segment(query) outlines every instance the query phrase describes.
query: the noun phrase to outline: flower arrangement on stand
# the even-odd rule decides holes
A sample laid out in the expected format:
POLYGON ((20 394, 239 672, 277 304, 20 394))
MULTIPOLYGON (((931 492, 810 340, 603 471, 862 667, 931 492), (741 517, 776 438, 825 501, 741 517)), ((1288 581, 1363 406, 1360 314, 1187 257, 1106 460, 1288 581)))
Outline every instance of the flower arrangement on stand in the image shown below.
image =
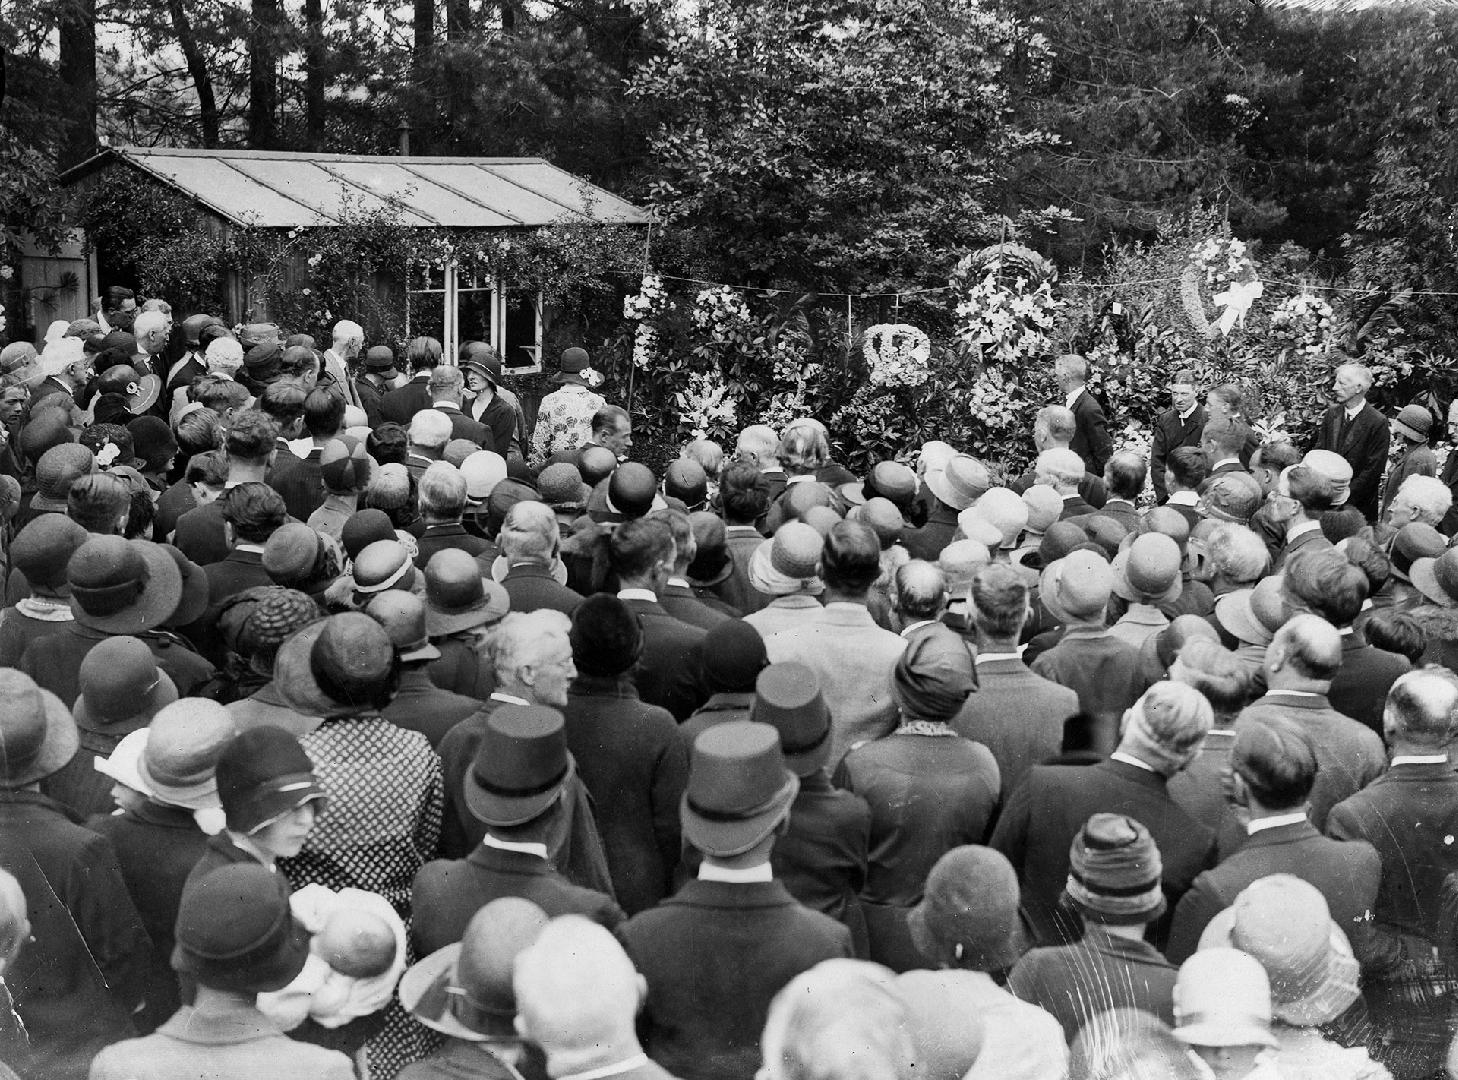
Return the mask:
POLYGON ((1303 291, 1284 300, 1271 312, 1270 321, 1272 337, 1293 353, 1314 357, 1324 354, 1330 336, 1333 331, 1335 316, 1332 308, 1326 301, 1303 291))
POLYGON ((716 373, 695 372, 689 375, 684 389, 675 393, 674 398, 679 414, 679 425, 689 439, 710 438, 722 440, 731 438, 738 432, 738 411, 735 397, 722 377, 716 373))
POLYGON ((1208 238, 1194 248, 1190 261, 1181 275, 1181 301, 1195 330, 1208 340, 1228 336, 1235 327, 1242 326, 1255 300, 1261 297, 1264 287, 1245 243, 1235 238, 1208 238), (1210 292, 1215 307, 1223 309, 1213 324, 1207 314, 1203 290, 1210 292))
POLYGON ((632 364, 640 370, 648 369, 657 355, 659 340, 655 320, 665 313, 670 303, 661 278, 654 273, 644 274, 638 294, 625 297, 623 310, 624 318, 637 323, 634 338, 632 364))
POLYGON ((929 336, 917 327, 905 324, 877 324, 864 331, 863 355, 869 371, 869 381, 874 386, 897 387, 912 387, 921 385, 928 379, 931 348, 929 336))

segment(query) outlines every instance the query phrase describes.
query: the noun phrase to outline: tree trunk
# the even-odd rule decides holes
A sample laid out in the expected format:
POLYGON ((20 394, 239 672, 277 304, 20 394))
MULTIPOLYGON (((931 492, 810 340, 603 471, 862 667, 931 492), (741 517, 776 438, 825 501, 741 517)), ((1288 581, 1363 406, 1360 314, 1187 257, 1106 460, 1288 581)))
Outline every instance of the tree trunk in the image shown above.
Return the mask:
POLYGON ((436 6, 434 0, 414 0, 413 6, 414 61, 418 71, 434 44, 436 6))
POLYGON ((250 146, 257 149, 272 149, 277 140, 277 73, 279 0, 251 0, 251 20, 249 38, 249 85, 248 134, 250 146))
POLYGON ((307 142, 310 150, 318 151, 323 149, 325 134, 326 49, 322 0, 305 0, 304 8, 306 27, 305 59, 306 65, 306 120, 307 142))
POLYGON ((469 0, 447 0, 447 36, 449 40, 456 41, 462 40, 470 34, 472 28, 473 18, 469 0))
POLYGON ((212 82, 205 58, 199 46, 183 0, 167 0, 170 18, 198 97, 200 124, 204 148, 216 148, 219 144, 219 116, 212 82))
POLYGON ((59 18, 59 76, 68 90, 61 108, 67 120, 59 155, 62 168, 78 163, 95 153, 97 145, 96 17, 95 0, 69 0, 61 8, 59 18))
POLYGON ((500 19, 501 29, 504 34, 513 34, 516 28, 517 10, 514 0, 500 0, 500 19))

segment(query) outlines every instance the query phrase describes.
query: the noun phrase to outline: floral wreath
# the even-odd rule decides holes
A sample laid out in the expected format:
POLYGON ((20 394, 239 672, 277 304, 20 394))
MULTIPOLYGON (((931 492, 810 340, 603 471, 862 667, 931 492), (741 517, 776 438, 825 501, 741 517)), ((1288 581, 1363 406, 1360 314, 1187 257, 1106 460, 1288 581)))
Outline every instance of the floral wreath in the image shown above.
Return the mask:
POLYGON ((864 336, 863 355, 868 365, 871 385, 898 386, 916 386, 926 381, 931 350, 930 339, 924 331, 909 324, 878 324, 867 329, 864 336))
POLYGON ((1245 243, 1235 238, 1209 238, 1193 250, 1191 259, 1181 275, 1181 300, 1188 316, 1196 331, 1208 340, 1227 335, 1237 326, 1242 326, 1252 305, 1263 294, 1263 286, 1245 243), (1201 290, 1202 282, 1211 291, 1215 305, 1223 310, 1214 323, 1209 320, 1201 290))

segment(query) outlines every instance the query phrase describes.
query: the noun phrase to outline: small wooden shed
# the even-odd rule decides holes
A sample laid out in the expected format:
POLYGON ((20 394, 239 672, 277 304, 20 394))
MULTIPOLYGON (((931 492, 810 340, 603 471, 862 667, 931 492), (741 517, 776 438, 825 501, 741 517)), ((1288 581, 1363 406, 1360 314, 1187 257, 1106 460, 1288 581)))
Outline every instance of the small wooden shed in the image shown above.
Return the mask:
MULTIPOLYGON (((539 158, 372 156, 262 151, 112 147, 65 172, 63 186, 84 186, 115 170, 132 170, 179 193, 198 208, 207 228, 223 235, 235 228, 294 230, 337 226, 348 216, 389 208, 405 226, 462 230, 521 230, 568 222, 647 226, 651 219, 644 210, 539 158)), ((410 333, 440 337, 447 356, 455 356, 461 336, 463 306, 472 311, 471 336, 487 337, 509 366, 523 373, 539 366, 545 312, 540 295, 527 294, 503 280, 470 280, 449 260, 428 281, 380 281, 378 289, 398 293, 410 333)), ((227 316, 232 321, 267 318, 269 313, 239 273, 230 271, 225 289, 227 316)), ((104 269, 108 254, 99 254, 104 269)))

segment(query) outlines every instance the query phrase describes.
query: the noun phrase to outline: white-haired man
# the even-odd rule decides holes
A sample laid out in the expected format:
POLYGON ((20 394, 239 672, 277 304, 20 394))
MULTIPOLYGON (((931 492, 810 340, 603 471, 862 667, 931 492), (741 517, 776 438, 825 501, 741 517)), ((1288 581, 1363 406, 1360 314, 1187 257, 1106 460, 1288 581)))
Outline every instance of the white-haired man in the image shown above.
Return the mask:
POLYGON ((528 612, 548 608, 570 615, 582 601, 582 596, 554 578, 553 570, 559 566, 560 531, 556 516, 551 508, 540 502, 525 500, 517 503, 508 510, 498 537, 498 546, 508 569, 500 581, 510 597, 512 612, 528 612))
POLYGON ((1065 395, 1065 406, 1074 413, 1076 429, 1069 446, 1085 463, 1086 471, 1100 476, 1112 450, 1112 443, 1102 408, 1097 400, 1087 392, 1088 364, 1084 357, 1074 354, 1060 356, 1055 362, 1055 380, 1065 395))
POLYGON ((364 340, 364 331, 358 323, 350 320, 340 320, 333 326, 331 347, 323 352, 323 369, 332 376, 343 392, 348 404, 361 405, 351 375, 350 367, 362 349, 364 340))
POLYGON ((166 370, 161 355, 166 349, 171 332, 172 320, 170 315, 157 310, 147 310, 138 313, 132 329, 136 340, 136 352, 130 363, 141 376, 152 375, 166 375, 166 370))
POLYGON ((1084 460, 1071 449, 1054 448, 1042 451, 1034 463, 1034 483, 1053 487, 1061 496, 1064 504, 1060 516, 1060 520, 1093 513, 1093 507, 1079 494, 1079 488, 1085 474, 1084 460))
POLYGON ((1337 368, 1331 396, 1335 403, 1326 411, 1313 448, 1332 451, 1347 459, 1353 470, 1348 503, 1363 513, 1369 522, 1377 519, 1381 478, 1389 456, 1390 430, 1388 420, 1366 400, 1374 380, 1370 370, 1359 364, 1344 364, 1337 368))
POLYGON ((75 395, 87 384, 92 375, 92 358, 85 351, 80 338, 63 337, 47 344, 38 359, 38 367, 45 377, 32 394, 31 404, 32 412, 41 400, 56 397, 47 404, 75 411, 75 395))
POLYGON ((445 447, 452 436, 452 424, 449 416, 437 409, 427 409, 415 414, 409 424, 408 434, 409 444, 405 467, 418 481, 431 464, 443 460, 445 447))
POLYGON ((1413 522, 1422 522, 1438 528, 1452 508, 1453 494, 1446 483, 1434 477, 1413 474, 1403 481, 1387 508, 1387 522, 1397 529, 1413 522))

